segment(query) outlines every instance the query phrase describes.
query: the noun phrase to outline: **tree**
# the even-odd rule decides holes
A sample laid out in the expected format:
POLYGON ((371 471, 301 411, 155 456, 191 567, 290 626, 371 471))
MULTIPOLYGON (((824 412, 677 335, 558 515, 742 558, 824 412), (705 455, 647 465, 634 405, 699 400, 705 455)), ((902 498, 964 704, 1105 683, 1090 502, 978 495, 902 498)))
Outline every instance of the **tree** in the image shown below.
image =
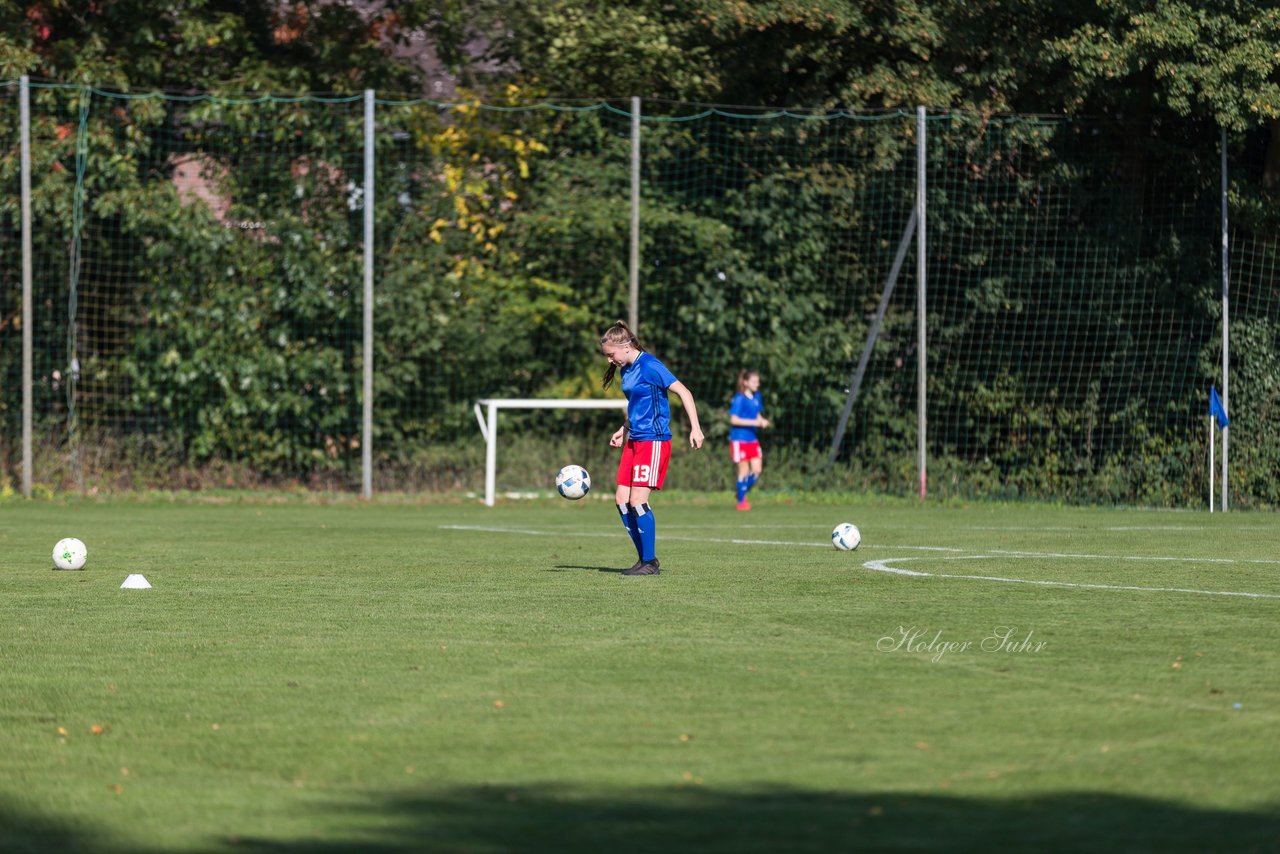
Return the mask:
POLYGON ((716 76, 718 63, 694 4, 673 3, 668 0, 641 0, 623 4, 589 0, 514 0, 508 3, 482 3, 474 25, 492 38, 489 54, 502 74, 515 75, 559 99, 644 97, 650 99, 705 100, 714 98, 722 85, 716 76))
POLYGON ((1071 67, 1072 110, 1099 109, 1114 111, 1136 106, 1146 113, 1158 108, 1178 117, 1209 119, 1230 130, 1243 131, 1266 125, 1270 133, 1262 181, 1267 188, 1280 185, 1280 50, 1280 12, 1270 3, 1243 0, 1200 6, 1184 2, 1147 3, 1136 0, 1109 0, 1100 4, 1100 19, 1077 26, 1068 34, 1048 42, 1049 53, 1071 67))
POLYGON ((239 93, 357 92, 366 87, 400 93, 422 91, 423 69, 397 54, 397 48, 427 35, 449 58, 461 57, 466 30, 457 13, 463 2, 346 3, 329 0, 283 3, 266 0, 190 0, 181 4, 158 4, 142 0, 36 0, 0 6, 0 76, 10 78, 21 75, 133 89, 168 89, 239 93))

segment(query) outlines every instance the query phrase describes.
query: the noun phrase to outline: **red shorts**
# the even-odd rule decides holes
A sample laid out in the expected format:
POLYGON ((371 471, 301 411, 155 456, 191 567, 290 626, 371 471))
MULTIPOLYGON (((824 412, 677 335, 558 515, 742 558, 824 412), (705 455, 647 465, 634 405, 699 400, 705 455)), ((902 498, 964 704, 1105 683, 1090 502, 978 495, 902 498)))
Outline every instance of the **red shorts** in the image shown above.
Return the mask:
POLYGON ((762 457, 759 441, 730 441, 733 463, 742 462, 762 457))
POLYGON ((670 457, 670 441, 645 441, 627 440, 622 447, 622 455, 617 475, 617 485, 628 487, 646 487, 659 491, 664 483, 670 457))

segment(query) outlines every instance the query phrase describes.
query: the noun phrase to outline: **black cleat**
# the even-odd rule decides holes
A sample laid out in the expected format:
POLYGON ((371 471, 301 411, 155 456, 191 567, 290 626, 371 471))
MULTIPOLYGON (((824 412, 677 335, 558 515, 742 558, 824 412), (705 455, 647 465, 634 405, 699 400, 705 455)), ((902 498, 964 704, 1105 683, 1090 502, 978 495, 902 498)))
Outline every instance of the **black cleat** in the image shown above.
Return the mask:
POLYGON ((646 562, 641 562, 622 573, 622 575, 629 576, 639 576, 656 575, 660 574, 660 567, 659 562, 656 558, 652 561, 646 562))

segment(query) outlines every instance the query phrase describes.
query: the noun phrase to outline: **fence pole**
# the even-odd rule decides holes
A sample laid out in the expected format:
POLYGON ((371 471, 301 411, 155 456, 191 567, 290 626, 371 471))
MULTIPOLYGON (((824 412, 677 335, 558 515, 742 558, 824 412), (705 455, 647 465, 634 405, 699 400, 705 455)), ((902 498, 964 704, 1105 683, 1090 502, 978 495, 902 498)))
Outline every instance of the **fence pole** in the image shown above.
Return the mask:
MULTIPOLYGON (((1222 393, 1221 400, 1224 411, 1230 414, 1228 389, 1229 377, 1229 360, 1228 305, 1229 289, 1228 196, 1227 129, 1223 126, 1220 133, 1221 165, 1221 264, 1222 286, 1222 393)), ((1228 456, 1229 426, 1222 428, 1221 508, 1224 513, 1228 511, 1228 456)))
POLYGON ((23 497, 31 498, 33 474, 32 470, 33 376, 32 243, 30 112, 30 88, 28 75, 22 75, 20 79, 20 148, 22 290, 22 431, 21 443, 22 469, 21 488, 23 497))
POLYGON ((631 101, 631 156, 630 243, 629 278, 629 324, 633 332, 638 335, 639 329, 639 276, 640 254, 640 226, 641 98, 632 96, 631 101))
POLYGON ((916 208, 917 250, 917 324, 918 366, 917 376, 918 390, 918 454, 919 492, 921 500, 926 497, 927 475, 926 443, 927 413, 926 380, 927 376, 926 351, 927 336, 926 331, 926 168, 926 107, 917 106, 917 185, 916 208))
POLYGON ((374 127, 375 105, 374 89, 366 89, 364 93, 364 256, 363 307, 363 385, 362 418, 362 494, 366 499, 372 496, 373 353, 373 290, 375 177, 374 172, 374 127))
POLYGON ((80 453, 79 415, 77 405, 80 364, 78 358, 78 291, 82 266, 82 248, 86 201, 86 181, 90 131, 88 126, 93 90, 87 85, 80 85, 79 90, 79 119, 76 135, 76 180, 73 198, 72 233, 70 245, 67 312, 67 356, 65 381, 67 405, 67 440, 70 451, 70 463, 78 492, 84 492, 84 481, 80 453))

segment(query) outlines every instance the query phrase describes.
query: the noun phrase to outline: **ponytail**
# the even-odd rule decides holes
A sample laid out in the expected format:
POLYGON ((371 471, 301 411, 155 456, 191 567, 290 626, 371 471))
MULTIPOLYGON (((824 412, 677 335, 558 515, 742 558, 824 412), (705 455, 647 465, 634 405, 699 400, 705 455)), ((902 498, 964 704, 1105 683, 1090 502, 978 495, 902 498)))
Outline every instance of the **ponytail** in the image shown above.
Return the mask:
MULTIPOLYGON (((615 346, 629 345, 638 351, 643 352, 643 348, 635 335, 623 320, 618 320, 608 329, 604 332, 600 339, 601 348, 606 345, 615 346)), ((617 366, 611 362, 604 373, 602 387, 607 389, 611 384, 614 378, 617 366)))

